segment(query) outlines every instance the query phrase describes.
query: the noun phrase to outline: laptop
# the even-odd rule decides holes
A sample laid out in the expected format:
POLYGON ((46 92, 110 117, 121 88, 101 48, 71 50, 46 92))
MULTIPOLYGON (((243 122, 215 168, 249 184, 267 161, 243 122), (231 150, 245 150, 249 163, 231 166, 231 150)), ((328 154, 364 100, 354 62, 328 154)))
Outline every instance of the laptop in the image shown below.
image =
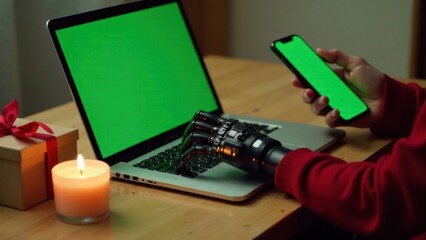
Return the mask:
MULTIPOLYGON (((142 0, 80 14, 49 20, 47 25, 69 84, 73 96, 97 158, 108 163, 111 167, 111 177, 128 181, 153 185, 235 202, 246 200, 271 183, 271 179, 251 174, 228 165, 202 156, 193 160, 193 170, 178 175, 175 170, 175 165, 165 162, 176 161, 179 156, 177 152, 183 132, 197 109, 221 115, 223 111, 184 14, 181 2, 177 0, 142 0)), ((285 146, 292 149, 306 147, 319 152, 345 136, 345 131, 245 116, 225 115, 252 124, 265 133, 278 140, 285 146)))

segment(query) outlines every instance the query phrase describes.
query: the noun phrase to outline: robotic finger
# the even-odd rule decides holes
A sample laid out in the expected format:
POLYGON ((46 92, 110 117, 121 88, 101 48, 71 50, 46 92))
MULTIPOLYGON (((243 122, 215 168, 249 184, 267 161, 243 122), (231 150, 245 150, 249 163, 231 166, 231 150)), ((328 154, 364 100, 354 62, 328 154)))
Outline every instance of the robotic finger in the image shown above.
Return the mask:
POLYGON ((196 143, 211 144, 214 140, 214 136, 203 132, 192 132, 188 134, 182 139, 181 147, 180 150, 181 154, 184 154, 192 145, 196 143))

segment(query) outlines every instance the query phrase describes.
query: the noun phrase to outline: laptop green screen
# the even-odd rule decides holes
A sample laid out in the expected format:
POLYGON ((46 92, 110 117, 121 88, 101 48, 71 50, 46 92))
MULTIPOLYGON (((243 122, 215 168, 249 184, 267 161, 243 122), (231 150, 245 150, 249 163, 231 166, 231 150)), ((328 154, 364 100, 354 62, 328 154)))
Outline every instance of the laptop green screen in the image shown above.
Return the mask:
POLYGON ((214 96, 184 20, 177 3, 167 4, 57 30, 56 34, 63 52, 77 90, 102 156, 105 158, 185 123, 189 121, 195 112, 200 109, 207 111, 217 110, 219 107, 214 96))

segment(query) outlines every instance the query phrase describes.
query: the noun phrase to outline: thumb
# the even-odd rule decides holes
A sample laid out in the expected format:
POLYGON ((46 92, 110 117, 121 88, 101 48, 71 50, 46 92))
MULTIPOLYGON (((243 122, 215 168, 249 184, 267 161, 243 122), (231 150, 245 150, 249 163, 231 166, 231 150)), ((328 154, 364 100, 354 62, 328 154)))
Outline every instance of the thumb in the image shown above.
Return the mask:
POLYGON ((319 56, 324 60, 329 63, 333 63, 338 65, 346 69, 351 71, 352 70, 357 66, 359 62, 357 57, 351 56, 348 55, 344 53, 337 49, 327 50, 321 48, 317 48, 316 51, 319 56))

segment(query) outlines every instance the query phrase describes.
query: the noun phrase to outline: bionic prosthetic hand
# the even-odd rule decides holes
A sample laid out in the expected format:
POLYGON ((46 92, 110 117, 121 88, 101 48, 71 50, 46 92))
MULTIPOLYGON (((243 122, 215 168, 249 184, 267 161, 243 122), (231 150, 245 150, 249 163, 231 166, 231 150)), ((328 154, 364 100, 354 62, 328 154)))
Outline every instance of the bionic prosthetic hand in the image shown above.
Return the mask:
POLYGON ((233 119, 228 119, 205 112, 198 111, 191 122, 186 129, 183 138, 181 148, 181 158, 177 167, 180 170, 184 169, 186 165, 194 155, 212 155, 216 160, 224 162, 251 173, 266 174, 274 177, 276 167, 281 160, 290 150, 282 146, 280 142, 271 138, 257 130, 249 124, 233 119))

